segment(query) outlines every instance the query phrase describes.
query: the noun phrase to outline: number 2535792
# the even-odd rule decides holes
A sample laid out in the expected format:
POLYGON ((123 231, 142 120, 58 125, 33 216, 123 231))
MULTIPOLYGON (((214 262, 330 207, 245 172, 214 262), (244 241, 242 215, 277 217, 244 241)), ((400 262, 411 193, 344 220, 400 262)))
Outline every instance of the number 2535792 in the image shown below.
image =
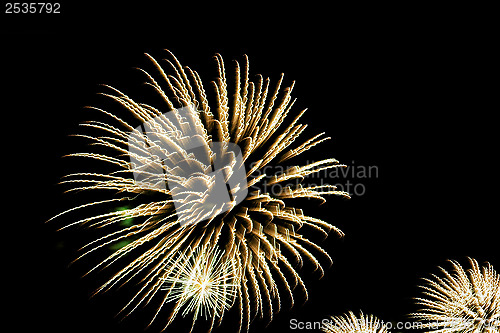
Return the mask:
POLYGON ((5 14, 39 14, 43 13, 52 14, 56 14, 60 13, 61 6, 60 3, 46 3, 42 2, 24 3, 26 2, 20 3, 11 3, 9 2, 5 4, 5 14))

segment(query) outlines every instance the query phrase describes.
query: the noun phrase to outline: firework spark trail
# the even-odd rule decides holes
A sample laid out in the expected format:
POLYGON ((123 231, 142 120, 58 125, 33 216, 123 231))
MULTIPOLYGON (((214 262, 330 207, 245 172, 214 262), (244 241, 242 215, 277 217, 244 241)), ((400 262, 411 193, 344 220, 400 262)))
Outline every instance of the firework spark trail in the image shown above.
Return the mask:
POLYGON ((427 298, 417 298, 417 303, 423 307, 419 312, 411 314, 413 318, 423 321, 422 327, 430 332, 438 332, 449 333, 458 331, 463 332, 491 333, 500 331, 500 276, 488 262, 480 268, 477 260, 469 259, 471 268, 466 271, 457 261, 450 261, 454 270, 449 272, 440 267, 443 276, 433 275, 433 279, 425 279, 427 284, 421 286, 427 298))
MULTIPOLYGON (((293 148, 291 147, 307 126, 298 123, 305 110, 301 111, 287 126, 285 119, 294 104, 291 94, 294 84, 282 90, 283 74, 272 92, 270 80, 259 75, 257 82, 250 81, 248 59, 242 69, 237 61, 234 93, 229 93, 224 64, 221 55, 216 55, 219 76, 213 83, 216 101, 211 107, 201 78, 196 71, 181 65, 172 53, 167 61, 174 74, 168 74, 152 56, 147 55, 160 75, 162 80, 141 69, 154 89, 166 104, 166 109, 161 111, 147 104, 137 102, 115 88, 107 86, 112 92, 101 94, 120 104, 140 122, 149 124, 149 131, 155 133, 153 139, 118 116, 100 108, 88 107, 110 118, 110 123, 94 121, 84 122, 83 127, 101 131, 102 135, 79 134, 95 145, 105 147, 109 153, 75 153, 68 156, 106 162, 115 169, 110 173, 82 172, 66 175, 62 183, 72 185, 69 191, 94 190, 110 190, 117 194, 112 199, 87 203, 58 215, 126 199, 131 208, 102 213, 69 223, 65 226, 82 225, 101 228, 103 236, 86 245, 80 258, 119 241, 132 240, 95 266, 91 271, 121 262, 123 267, 95 292, 101 292, 140 277, 141 287, 123 311, 129 313, 161 291, 165 281, 165 272, 177 270, 184 275, 181 265, 171 266, 172 262, 186 262, 190 256, 179 258, 179 253, 187 253, 188 248, 207 247, 207 254, 218 246, 225 255, 213 257, 236 265, 238 286, 236 296, 240 314, 240 330, 248 330, 252 318, 267 313, 269 320, 282 307, 277 283, 283 285, 294 304, 292 289, 299 285, 307 298, 307 290, 295 267, 302 264, 304 258, 310 260, 322 275, 322 264, 309 250, 319 251, 331 264, 331 259, 326 252, 298 231, 302 228, 320 231, 325 237, 332 231, 342 236, 340 230, 325 221, 305 215, 302 210, 289 205, 296 198, 312 198, 324 201, 324 196, 331 194, 349 197, 348 193, 336 190, 334 186, 304 186, 300 184, 306 176, 328 169, 344 166, 332 157, 302 166, 295 166, 278 175, 265 175, 261 170, 271 162, 292 159, 329 138, 319 134, 293 148), (248 194, 241 204, 224 207, 207 201, 214 179, 205 175, 216 154, 213 150, 215 142, 222 142, 222 157, 230 144, 237 144, 241 148, 243 163, 254 166, 246 172, 248 194), (180 135, 188 124, 181 120, 176 123, 162 117, 163 112, 178 110, 175 105, 189 109, 197 128, 197 140, 201 141, 207 161, 200 161, 182 145, 183 140, 191 140, 180 135), (260 185, 279 185, 283 189, 275 195, 258 189, 260 185), (195 180, 207 188, 206 192, 188 190, 195 180), (172 186, 182 187, 183 200, 175 199, 172 186), (188 220, 205 220, 198 223, 179 225, 181 215, 188 220), (196 171, 196 177, 186 176, 182 171, 184 166, 196 171), (122 227, 120 223, 132 217, 136 223, 122 227), (148 203, 133 203, 142 196, 148 198, 148 203), (297 185, 289 185, 287 180, 298 180, 297 185), (164 147, 175 147, 175 155, 164 147), (161 186, 168 180, 169 187, 161 186)), ((190 304, 183 313, 192 312, 196 314, 218 311, 219 302, 190 302, 175 287, 164 299, 164 303, 190 304)), ((234 173, 236 167, 234 163, 225 169, 227 181, 234 173)), ((229 192, 235 196, 245 185, 240 184, 229 192)), ((226 267, 224 263, 212 263, 217 267, 226 267)), ((225 272, 225 268, 211 273, 225 272)))
POLYGON ((331 321, 325 324, 322 330, 327 333, 389 333, 388 327, 379 319, 372 315, 365 315, 361 312, 358 318, 353 312, 349 312, 341 316, 332 316, 331 321))

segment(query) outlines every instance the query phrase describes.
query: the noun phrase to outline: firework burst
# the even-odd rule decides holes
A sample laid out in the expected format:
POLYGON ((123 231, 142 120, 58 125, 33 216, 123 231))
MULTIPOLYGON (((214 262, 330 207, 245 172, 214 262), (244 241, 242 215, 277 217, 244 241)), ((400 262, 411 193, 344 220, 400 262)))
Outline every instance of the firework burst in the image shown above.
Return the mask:
POLYGON ((372 315, 364 315, 361 312, 358 318, 353 312, 349 312, 341 316, 332 316, 331 321, 324 325, 323 331, 327 333, 389 333, 387 326, 379 319, 372 315))
POLYGON ((301 184, 306 176, 342 165, 332 157, 308 164, 289 167, 284 171, 267 174, 266 166, 287 161, 328 139, 323 132, 300 143, 294 143, 308 126, 298 123, 305 109, 287 121, 295 101, 291 96, 294 83, 282 90, 283 75, 272 89, 270 80, 258 75, 255 83, 249 79, 248 58, 243 68, 236 62, 234 89, 229 92, 223 58, 216 54, 218 77, 213 83, 215 103, 211 104, 202 81, 197 72, 182 65, 170 52, 170 75, 151 55, 146 55, 154 65, 158 78, 143 70, 149 84, 164 102, 160 108, 137 102, 115 88, 106 86, 111 92, 102 94, 117 102, 141 124, 142 128, 108 111, 91 107, 106 116, 109 121, 91 121, 81 124, 87 128, 99 131, 99 135, 85 134, 78 135, 92 141, 92 145, 103 146, 107 152, 75 153, 70 156, 105 162, 113 169, 108 173, 81 172, 68 175, 62 182, 71 185, 70 191, 106 190, 113 194, 106 199, 86 203, 57 215, 126 202, 127 209, 109 210, 69 223, 63 227, 82 225, 102 230, 103 235, 86 245, 80 258, 117 243, 128 241, 91 270, 121 264, 121 268, 96 291, 101 292, 140 277, 140 289, 123 311, 128 314, 157 295, 164 295, 155 319, 165 303, 176 303, 166 328, 183 305, 183 315, 193 311, 195 320, 202 311, 221 317, 228 305, 238 304, 240 316, 240 329, 248 330, 252 318, 267 314, 270 319, 281 306, 279 287, 289 295, 293 306, 293 289, 298 285, 307 299, 307 290, 296 268, 301 266, 304 258, 310 260, 322 276, 324 267, 311 251, 319 252, 331 264, 330 256, 319 246, 305 237, 302 231, 315 230, 326 236, 332 231, 341 236, 341 230, 323 220, 306 215, 302 209, 292 206, 294 198, 309 198, 325 202, 324 196, 331 194, 348 197, 348 193, 336 190, 332 185, 310 186, 301 184), (244 170, 245 182, 234 183, 229 191, 230 203, 222 204, 208 200, 211 189, 215 188, 215 178, 207 175, 217 159, 227 155, 230 161, 221 174, 225 182, 230 182, 232 176, 244 170), (227 293, 219 298, 219 292, 200 293, 193 283, 207 277, 225 286, 227 293), (166 112, 174 114, 180 107, 188 112, 175 123, 163 117, 166 112), (196 124, 196 136, 181 136, 187 124, 196 124), (195 139, 202 152, 194 155, 186 146, 192 147, 195 139), (237 145, 241 155, 230 151, 231 145, 237 145), (207 266, 200 265, 200 258, 209 258, 207 266), (272 186, 281 189, 272 193, 265 191, 272 186), (164 147, 175 147, 175 154, 164 147), (190 170, 190 177, 185 174, 186 168, 190 170), (133 218, 134 223, 123 224, 133 218), (202 248, 201 252, 188 250, 202 248), (193 274, 200 276, 191 280, 193 274))
POLYGON ((203 316, 207 319, 212 318, 212 327, 216 318, 222 318, 225 311, 229 309, 236 299, 237 289, 240 285, 239 279, 241 275, 238 270, 235 259, 221 260, 223 254, 216 248, 205 246, 192 252, 190 248, 169 264, 163 277, 164 284, 162 290, 167 291, 165 298, 177 303, 167 325, 174 319, 176 314, 184 307, 181 315, 186 316, 191 313, 193 314, 193 327, 198 316, 203 316))
POLYGON ((433 275, 434 279, 425 279, 426 285, 421 286, 427 298, 417 298, 417 304, 423 306, 419 312, 411 316, 424 322, 422 326, 430 332, 468 332, 487 333, 499 332, 500 328, 500 277, 488 262, 481 268, 476 260, 468 259, 472 267, 466 271, 457 261, 451 261, 453 269, 450 273, 441 267, 442 277, 433 275))

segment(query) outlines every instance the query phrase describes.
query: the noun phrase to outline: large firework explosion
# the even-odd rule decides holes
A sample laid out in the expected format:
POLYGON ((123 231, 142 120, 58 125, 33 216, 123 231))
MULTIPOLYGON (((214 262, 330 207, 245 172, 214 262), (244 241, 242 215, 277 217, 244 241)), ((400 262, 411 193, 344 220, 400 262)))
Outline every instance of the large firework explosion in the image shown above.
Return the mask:
POLYGON ((339 316, 332 316, 330 322, 326 323, 323 328, 323 331, 327 333, 388 333, 389 331, 387 325, 383 323, 383 321, 372 315, 365 315, 361 312, 359 316, 357 316, 352 312, 339 316))
POLYGON ((105 291, 133 280, 140 282, 138 291, 122 311, 127 314, 156 297, 162 299, 154 317, 158 319, 165 303, 176 303, 165 326, 169 325, 177 313, 194 314, 193 325, 199 313, 210 313, 221 319, 227 307, 237 304, 240 314, 239 329, 248 330, 252 318, 267 315, 270 320, 281 307, 280 289, 288 294, 292 305, 294 301, 293 289, 298 285, 307 299, 307 290, 296 268, 301 266, 304 258, 311 261, 322 276, 324 267, 312 252, 320 253, 331 265, 331 258, 322 248, 304 236, 308 229, 317 231, 326 236, 332 231, 341 236, 340 230, 327 222, 307 215, 299 208, 292 206, 295 198, 317 199, 322 203, 326 194, 348 197, 348 193, 336 190, 332 185, 308 186, 302 184, 306 176, 325 170, 342 166, 337 160, 330 158, 303 165, 288 167, 284 171, 267 174, 266 166, 285 162, 328 139, 322 133, 295 144, 308 125, 298 123, 305 110, 288 119, 295 101, 291 96, 294 83, 282 90, 283 74, 272 89, 270 80, 258 75, 255 82, 249 79, 248 58, 243 68, 236 62, 234 88, 229 92, 223 58, 216 54, 218 77, 213 83, 215 103, 211 103, 202 80, 196 71, 182 65, 169 51, 170 60, 165 60, 170 70, 165 70, 154 58, 147 54, 155 68, 155 76, 141 69, 146 76, 147 82, 161 98, 163 105, 158 108, 136 101, 114 88, 106 86, 109 92, 102 94, 121 105, 138 122, 133 124, 124 117, 99 108, 90 108, 104 115, 107 121, 88 121, 81 125, 101 134, 79 134, 94 145, 104 147, 106 153, 97 152, 75 153, 68 156, 106 162, 112 170, 104 173, 85 171, 67 175, 62 182, 71 186, 70 191, 104 190, 112 194, 105 199, 88 202, 58 215, 116 204, 127 208, 110 210, 68 223, 64 227, 82 225, 100 230, 103 235, 85 246, 80 258, 117 244, 114 252, 95 266, 91 271, 118 264, 123 266, 95 292, 105 291), (226 183, 237 170, 246 169, 245 184, 239 183, 228 191, 232 201, 223 207, 207 200, 215 179, 207 175, 217 156, 236 156, 229 151, 231 144, 239 147, 244 166, 229 163, 223 176, 226 183), (196 138, 201 144, 205 162, 173 138, 190 141, 195 139, 180 135, 186 122, 181 119, 177 124, 164 119, 165 112, 175 112, 183 107, 196 126, 196 138), (195 283, 204 279, 223 292, 206 292, 207 283, 201 287, 195 283), (191 190, 194 182, 201 183, 207 191, 191 190), (196 177, 185 175, 184 169, 196 170, 196 177), (243 187, 247 195, 236 200, 243 187), (175 146, 175 155, 165 148, 175 146), (265 191, 272 186, 280 191, 265 191), (204 258, 204 266, 200 264, 199 258, 204 258))
POLYGON ((457 332, 498 333, 500 329, 500 277, 488 262, 481 267, 475 259, 469 259, 472 268, 465 270, 457 261, 450 261, 454 269, 449 272, 440 267, 443 276, 433 275, 433 279, 425 279, 427 284, 421 286, 427 298, 417 298, 417 304, 422 306, 419 312, 411 315, 417 319, 423 321, 422 327, 430 332, 441 332, 446 333, 457 332))

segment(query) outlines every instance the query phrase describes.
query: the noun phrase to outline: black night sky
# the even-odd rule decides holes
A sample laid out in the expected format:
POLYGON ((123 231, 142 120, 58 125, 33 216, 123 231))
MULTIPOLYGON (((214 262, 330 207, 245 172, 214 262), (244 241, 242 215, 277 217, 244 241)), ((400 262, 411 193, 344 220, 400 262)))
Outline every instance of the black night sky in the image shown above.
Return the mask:
MULTIPOLYGON (((493 72, 492 45, 486 36, 488 22, 475 24, 463 17, 459 19, 448 12, 418 15, 415 8, 329 8, 257 5, 223 11, 222 4, 179 6, 147 6, 139 4, 90 8, 88 3, 61 5, 62 14, 2 14, 1 32, 3 138, 7 199, 4 203, 3 232, 4 243, 7 307, 14 313, 3 320, 14 324, 19 332, 143 332, 152 315, 148 307, 121 322, 114 316, 126 302, 127 295, 119 291, 88 299, 104 275, 81 276, 88 267, 83 262, 68 266, 75 257, 75 250, 90 237, 83 229, 56 232, 61 222, 43 222, 83 199, 76 194, 62 194, 65 188, 56 184, 76 162, 60 157, 80 147, 81 141, 68 135, 80 131, 78 123, 93 116, 84 106, 102 106, 102 83, 127 91, 144 90, 144 77, 133 68, 147 66, 146 52, 158 58, 167 57, 163 49, 170 49, 182 63, 198 71, 207 84, 216 76, 215 52, 224 56, 228 78, 233 72, 235 59, 242 63, 244 53, 250 58, 250 75, 261 74, 275 82, 283 72, 288 86, 294 80, 295 113, 307 107, 303 122, 309 125, 304 138, 323 132, 332 139, 305 153, 296 163, 333 157, 349 166, 349 175, 327 178, 330 183, 357 185, 358 194, 348 200, 331 196, 322 206, 312 201, 304 201, 304 210, 335 225, 347 235, 341 239, 332 234, 324 241, 311 235, 333 258, 333 266, 320 259, 327 271, 321 280, 308 262, 299 271, 308 289, 309 299, 305 304, 303 294, 297 287, 295 305, 291 310, 284 294, 282 308, 271 323, 257 319, 251 324, 251 332, 293 332, 292 322, 316 322, 351 310, 375 315, 385 321, 407 321, 407 314, 416 310, 412 298, 420 295, 417 285, 441 266, 449 268, 446 259, 455 259, 467 266, 467 257, 490 262, 499 270, 496 201, 498 134, 493 116, 496 76, 493 72), (371 167, 371 175, 361 173, 371 167)), ((237 312, 229 312, 216 332, 235 332, 237 312)), ((180 320, 166 332, 189 332, 189 320, 180 320)), ((145 332, 156 332, 161 325, 154 325, 145 332)))

